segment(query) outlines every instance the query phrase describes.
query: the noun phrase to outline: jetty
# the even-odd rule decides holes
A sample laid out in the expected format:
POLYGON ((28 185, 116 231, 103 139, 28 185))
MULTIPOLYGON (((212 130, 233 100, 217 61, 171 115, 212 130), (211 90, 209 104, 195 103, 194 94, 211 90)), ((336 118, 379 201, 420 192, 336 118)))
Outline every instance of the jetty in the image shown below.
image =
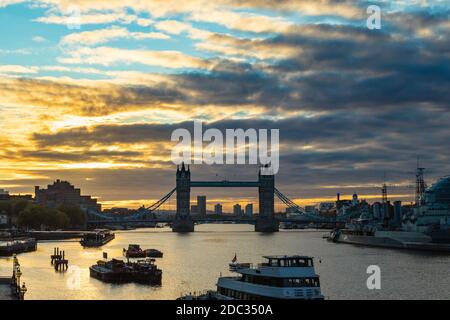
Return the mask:
POLYGON ((50 256, 51 260, 51 264, 54 265, 55 271, 64 271, 68 269, 68 265, 69 263, 68 259, 65 258, 65 252, 63 249, 61 252, 57 246, 55 249, 54 247, 54 254, 50 256))

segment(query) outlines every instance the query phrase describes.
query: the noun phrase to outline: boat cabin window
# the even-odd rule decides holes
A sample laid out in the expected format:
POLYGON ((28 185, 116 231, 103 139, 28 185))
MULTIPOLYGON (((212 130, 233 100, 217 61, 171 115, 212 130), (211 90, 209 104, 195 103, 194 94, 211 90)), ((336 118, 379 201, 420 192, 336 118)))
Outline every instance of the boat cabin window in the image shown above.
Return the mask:
POLYGON ((269 259, 269 261, 266 265, 273 267, 313 267, 313 262, 312 258, 288 258, 284 259, 280 258, 282 259, 269 259))
POLYGON ((249 275, 245 274, 241 277, 240 281, 261 285, 265 285, 275 287, 320 287, 319 277, 288 278, 278 278, 261 276, 249 275))
POLYGON ((319 278, 315 277, 311 277, 313 278, 297 278, 285 279, 285 286, 288 287, 320 287, 320 285, 319 278))

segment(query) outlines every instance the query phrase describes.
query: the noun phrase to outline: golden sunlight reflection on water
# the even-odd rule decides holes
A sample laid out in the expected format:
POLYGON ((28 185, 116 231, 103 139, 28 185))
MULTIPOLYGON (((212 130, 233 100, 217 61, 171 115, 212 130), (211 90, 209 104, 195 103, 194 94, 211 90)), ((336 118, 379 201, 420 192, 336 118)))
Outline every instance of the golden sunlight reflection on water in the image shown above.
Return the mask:
MULTIPOLYGON (((450 299, 450 285, 449 256, 362 247, 330 243, 321 238, 325 231, 293 230, 270 234, 254 233, 252 225, 237 225, 217 224, 215 225, 196 225, 196 232, 189 234, 176 234, 167 228, 157 229, 139 229, 131 231, 117 231, 115 239, 102 248, 83 249, 77 241, 59 242, 39 242, 37 252, 21 254, 19 258, 23 274, 22 278, 28 288, 26 299, 174 299, 185 293, 215 288, 217 277, 221 274, 228 275, 228 264, 236 252, 239 262, 262 262, 262 255, 277 254, 304 254, 316 257, 316 271, 320 275, 322 290, 326 297, 332 299, 398 299, 402 298, 421 299, 450 299), (142 248, 155 248, 164 251, 164 258, 157 260, 157 266, 163 270, 163 282, 161 288, 137 284, 106 284, 89 277, 89 267, 102 257, 102 252, 107 252, 109 258, 122 258, 122 249, 133 243, 140 244, 142 248), (50 264, 50 256, 55 246, 65 250, 71 268, 65 273, 56 273, 50 264), (382 274, 382 290, 368 290, 366 286, 366 267, 373 264, 380 265, 382 274)), ((0 276, 11 276, 12 262, 11 258, 0 258, 0 276)))

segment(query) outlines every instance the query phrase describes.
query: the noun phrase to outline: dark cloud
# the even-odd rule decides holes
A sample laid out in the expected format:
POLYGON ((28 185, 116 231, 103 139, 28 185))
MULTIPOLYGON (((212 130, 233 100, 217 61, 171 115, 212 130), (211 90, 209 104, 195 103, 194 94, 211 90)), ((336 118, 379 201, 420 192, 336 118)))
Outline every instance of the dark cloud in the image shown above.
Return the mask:
POLYGON ((31 160, 31 159, 43 161, 87 162, 91 161, 108 159, 110 160, 119 161, 122 159, 126 159, 128 163, 134 158, 140 157, 144 154, 140 152, 130 151, 120 151, 98 150, 93 151, 89 150, 84 150, 81 152, 60 152, 44 150, 33 151, 29 150, 24 150, 15 156, 25 158, 31 160))
MULTIPOLYGON (((437 168, 429 178, 433 179, 450 172, 450 152, 444 146, 448 144, 450 115, 447 111, 436 114, 425 107, 410 107, 407 112, 402 109, 360 111, 348 112, 343 111, 309 117, 295 117, 277 121, 271 120, 224 120, 206 124, 203 129, 218 128, 223 132, 227 129, 248 128, 280 129, 281 156, 280 161, 280 169, 277 179, 279 188, 294 196, 312 197, 333 195, 340 188, 320 189, 325 185, 380 185, 383 181, 384 172, 392 183, 411 181, 418 154, 427 167, 437 168)), ((84 129, 65 130, 52 134, 40 134, 34 136, 40 146, 45 147, 63 145, 82 145, 87 148, 93 145, 104 145, 144 143, 161 145, 155 151, 159 157, 170 157, 170 149, 162 146, 170 140, 171 132, 178 128, 186 128, 192 131, 192 122, 185 122, 180 124, 164 125, 145 124, 133 125, 102 125, 84 129)), ((203 179, 227 177, 231 179, 254 179, 257 168, 245 166, 192 166, 197 180, 203 179)), ((173 184, 171 169, 176 167, 169 161, 161 164, 168 176, 157 181, 168 188, 173 184)), ((374 193, 374 187, 353 187, 361 191, 374 193)), ((159 177, 158 169, 148 168, 148 175, 155 173, 159 177)), ((409 188, 399 188, 396 192, 412 193, 409 188)), ((126 170, 132 177, 135 171, 126 170)))
MULTIPOLYGON (((128 110, 176 105, 183 111, 212 105, 222 108, 241 106, 244 113, 252 106, 264 107, 267 113, 257 118, 241 120, 225 119, 207 124, 205 128, 256 128, 279 129, 282 148, 277 186, 291 196, 314 197, 334 195, 340 188, 320 188, 325 185, 381 185, 385 171, 390 183, 412 181, 416 158, 419 154, 425 166, 435 169, 427 176, 428 182, 450 173, 450 152, 448 146, 450 134, 450 44, 448 37, 448 10, 436 13, 425 8, 412 12, 391 12, 381 30, 369 30, 361 24, 341 25, 324 24, 293 27, 282 34, 257 40, 215 36, 214 42, 261 53, 279 52, 288 49, 289 54, 263 59, 255 57, 245 63, 219 58, 212 59, 216 66, 207 72, 192 72, 167 75, 168 80, 157 85, 118 86, 88 90, 84 87, 33 80, 22 80, 1 90, 14 90, 22 94, 24 101, 64 108, 68 102, 54 98, 62 96, 73 102, 73 114, 100 115, 128 110), (431 33, 422 34, 420 28, 431 28, 431 33)), ((50 160, 81 161, 111 156, 130 162, 140 154, 131 151, 72 154, 50 151, 52 147, 67 146, 87 150, 114 145, 126 146, 146 142, 158 156, 168 157, 170 151, 165 147, 174 129, 181 128, 192 129, 192 121, 173 124, 140 124, 100 125, 33 134, 33 140, 41 151, 23 151, 22 156, 50 160)), ((173 166, 170 162, 158 162, 161 168, 110 170, 52 171, 51 177, 66 177, 86 186, 89 191, 112 199, 156 197, 164 194, 174 185, 173 166), (83 177, 91 175, 95 178, 92 182, 83 182, 83 177), (123 196, 123 185, 127 185, 127 195, 123 196)), ((221 166, 194 166, 195 179, 222 178, 253 179, 257 168, 221 166)), ((369 186, 344 188, 350 192, 358 191, 379 192, 369 186)), ((404 188, 394 192, 413 193, 412 189, 404 188)), ((265 0, 265 6, 273 6, 265 0)))
POLYGON ((281 110, 345 110, 401 107, 407 110, 410 105, 427 103, 432 107, 448 108, 450 79, 449 42, 441 38, 420 38, 398 30, 396 24, 381 30, 370 30, 362 26, 318 24, 293 27, 283 34, 261 40, 239 39, 221 35, 211 37, 211 41, 251 52, 276 53, 281 51, 281 56, 276 59, 270 59, 265 63, 241 63, 221 58, 212 59, 214 67, 207 72, 193 72, 167 75, 166 81, 161 81, 156 84, 135 86, 125 86, 113 85, 96 88, 56 83, 40 80, 20 80, 8 85, 3 84, 3 90, 15 92, 26 103, 65 108, 70 105, 68 112, 85 115, 103 115, 122 111, 155 108, 171 108, 175 105, 181 110, 213 105, 218 107, 259 106, 270 112, 281 110))

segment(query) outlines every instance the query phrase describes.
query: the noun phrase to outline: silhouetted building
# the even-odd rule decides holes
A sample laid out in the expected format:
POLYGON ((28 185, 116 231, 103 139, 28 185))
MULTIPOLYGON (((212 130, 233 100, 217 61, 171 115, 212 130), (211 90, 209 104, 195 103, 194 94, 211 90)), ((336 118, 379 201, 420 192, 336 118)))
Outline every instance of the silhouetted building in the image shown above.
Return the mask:
POLYGON ((305 207, 305 212, 308 213, 313 214, 317 214, 318 212, 317 207, 314 205, 308 205, 306 206, 305 207))
POLYGON ((30 194, 19 194, 17 195, 11 195, 9 196, 10 200, 24 200, 31 201, 33 200, 33 196, 30 194))
POLYGON ((390 201, 388 201, 382 205, 383 216, 384 218, 384 224, 386 225, 390 225, 388 224, 392 223, 394 216, 394 208, 391 204, 390 201))
POLYGON ((353 206, 357 206, 359 202, 358 200, 358 196, 355 192, 355 194, 353 194, 352 200, 352 204, 353 206))
POLYGON ((374 202, 372 206, 373 218, 376 219, 381 220, 383 219, 381 207, 381 203, 379 202, 374 202))
POLYGON ((242 215, 242 211, 241 206, 240 204, 235 204, 233 207, 233 214, 236 216, 240 216, 242 215))
POLYGON ((198 210, 198 206, 196 205, 191 205, 191 206, 190 210, 191 214, 198 214, 199 212, 198 210))
POLYGON ((136 212, 136 210, 132 210, 128 208, 112 207, 114 208, 106 209, 102 212, 116 216, 127 216, 135 212, 136 212))
POLYGON ((0 200, 9 200, 10 198, 9 192, 3 189, 0 189, 0 200))
POLYGON ((7 227, 9 224, 9 219, 8 214, 7 216, 5 212, 1 212, 3 213, 0 213, 0 227, 7 227))
POLYGON ((253 216, 253 205, 254 204, 250 203, 246 205, 245 208, 245 215, 250 217, 253 216))
POLYGON ((71 205, 77 205, 81 208, 85 210, 101 211, 101 204, 97 204, 97 199, 95 199, 90 196, 82 196, 80 190, 81 189, 76 188, 67 181, 60 181, 58 178, 52 185, 48 185, 46 189, 40 189, 38 185, 35 188, 35 201, 39 204, 50 207, 57 207, 64 204, 71 205))
POLYGON ((203 216, 207 215, 206 214, 206 196, 197 196, 197 205, 198 213, 203 216))
POLYGON ((219 203, 215 205, 214 209, 214 213, 217 215, 222 215, 222 205, 219 203))
MULTIPOLYGON (((326 216, 330 217, 330 216, 334 217, 335 216, 337 211, 336 204, 333 202, 321 202, 319 205, 319 207, 318 211, 321 216, 326 216)), ((342 200, 341 201, 342 203, 342 200)))

